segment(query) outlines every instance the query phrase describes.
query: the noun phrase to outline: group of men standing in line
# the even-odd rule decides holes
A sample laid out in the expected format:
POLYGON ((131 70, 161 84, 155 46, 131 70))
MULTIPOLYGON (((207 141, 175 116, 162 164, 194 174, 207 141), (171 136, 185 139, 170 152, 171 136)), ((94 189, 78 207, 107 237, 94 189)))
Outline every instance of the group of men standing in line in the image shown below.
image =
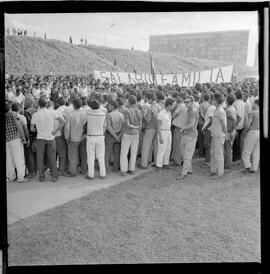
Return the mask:
POLYGON ((224 168, 231 168, 232 162, 236 162, 242 159, 245 168, 244 173, 252 173, 257 171, 259 164, 259 100, 253 95, 238 89, 234 91, 227 87, 226 93, 206 91, 202 92, 193 92, 189 89, 182 89, 169 95, 154 88, 142 92, 142 96, 135 90, 130 90, 124 94, 111 93, 104 101, 97 92, 93 92, 87 97, 76 93, 69 102, 63 97, 58 97, 57 102, 50 100, 50 93, 46 96, 41 96, 27 106, 22 113, 21 103, 6 101, 6 145, 7 177, 8 181, 26 182, 38 175, 41 182, 45 182, 45 172, 48 167, 51 173, 51 181, 56 182, 59 176, 73 177, 80 173, 90 180, 94 180, 96 158, 99 166, 100 178, 105 178, 110 171, 116 172, 120 170, 122 175, 135 174, 137 155, 141 156, 138 168, 147 169, 151 164, 159 170, 164 169, 171 169, 172 165, 182 167, 178 179, 185 179, 192 171, 192 160, 197 143, 200 156, 205 158, 205 166, 210 168, 210 176, 214 179, 221 178, 224 174, 224 168))

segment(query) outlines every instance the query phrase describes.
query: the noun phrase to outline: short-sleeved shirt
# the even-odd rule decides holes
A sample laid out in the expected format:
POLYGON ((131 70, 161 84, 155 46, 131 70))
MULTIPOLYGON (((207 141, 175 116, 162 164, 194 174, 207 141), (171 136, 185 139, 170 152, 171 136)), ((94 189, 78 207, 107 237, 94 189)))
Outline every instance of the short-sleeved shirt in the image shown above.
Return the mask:
POLYGON ((241 100, 239 100, 239 99, 235 101, 233 105, 235 106, 237 113, 237 115, 239 115, 241 119, 236 129, 243 129, 244 125, 244 116, 245 112, 244 114, 245 103, 241 100))
POLYGON ((186 115, 187 109, 184 104, 179 104, 176 109, 175 111, 178 112, 178 115, 173 118, 172 124, 177 127, 179 128, 183 128, 181 127, 185 126, 186 119, 186 115))
MULTIPOLYGON (((207 111, 210 106, 209 102, 207 101, 205 101, 201 103, 198 110, 199 113, 202 112, 205 118, 205 116, 207 111)), ((200 125, 204 125, 205 121, 205 119, 202 119, 201 115, 200 114, 198 118, 198 122, 200 125)))
POLYGON ((206 112, 205 117, 205 121, 204 125, 202 129, 204 129, 210 121, 210 118, 213 118, 214 112, 216 108, 214 105, 210 105, 206 112))
POLYGON ((25 99, 25 97, 21 91, 20 93, 17 97, 17 95, 15 95, 14 100, 14 102, 21 104, 22 104, 22 103, 25 99))
POLYGON ((109 113, 108 112, 107 119, 109 124, 110 122, 110 125, 117 135, 121 130, 122 130, 124 125, 124 121, 125 119, 123 114, 116 109, 109 113))
POLYGON ((37 139, 50 140, 55 140, 55 136, 51 134, 55 127, 55 121, 58 117, 57 113, 55 111, 51 111, 46 108, 42 108, 35 112, 32 117, 31 124, 35 125, 37 130, 37 139))
POLYGON ((171 113, 167 111, 164 109, 163 109, 158 113, 157 120, 160 121, 161 121, 160 129, 162 130, 169 131, 171 127, 171 113))
POLYGON ((82 138, 84 126, 86 122, 86 113, 81 110, 74 110, 68 114, 66 118, 65 129, 65 138, 68 139, 70 138, 72 142, 80 142, 82 138))
POLYGON ((250 130, 259 130, 260 126, 259 115, 259 110, 252 110, 252 111, 249 118, 250 119, 252 120, 250 127, 250 130))
MULTIPOLYGON (((132 108, 127 108, 124 114, 125 118, 125 121, 129 120, 129 124, 133 125, 134 126, 139 126, 142 121, 142 114, 141 110, 140 110, 136 107, 130 107, 132 108)), ((126 123, 125 128, 123 133, 124 133, 128 135, 135 135, 139 134, 139 128, 137 129, 133 129, 128 127, 126 123)))
POLYGON ((16 124, 16 120, 19 120, 18 114, 16 112, 10 111, 5 114, 5 122, 6 128, 5 132, 6 136, 6 142, 9 142, 15 139, 20 138, 19 130, 18 129, 16 124))
POLYGON ((40 95, 40 89, 37 89, 33 88, 32 90, 32 94, 34 98, 35 99, 39 99, 40 95))
POLYGON ((23 125, 27 126, 27 122, 26 117, 20 114, 18 114, 19 120, 21 121, 22 125, 23 125))
POLYGON ((193 120, 194 124, 191 129, 188 129, 183 131, 182 135, 197 136, 198 134, 197 128, 198 120, 198 111, 194 108, 190 108, 192 109, 188 109, 186 113, 186 119, 185 126, 189 125, 193 120))
POLYGON ((222 106, 218 106, 214 112, 213 121, 212 125, 209 128, 209 129, 211 132, 211 136, 214 137, 224 137, 227 135, 223 132, 221 122, 223 120, 227 127, 227 120, 225 111, 222 106))

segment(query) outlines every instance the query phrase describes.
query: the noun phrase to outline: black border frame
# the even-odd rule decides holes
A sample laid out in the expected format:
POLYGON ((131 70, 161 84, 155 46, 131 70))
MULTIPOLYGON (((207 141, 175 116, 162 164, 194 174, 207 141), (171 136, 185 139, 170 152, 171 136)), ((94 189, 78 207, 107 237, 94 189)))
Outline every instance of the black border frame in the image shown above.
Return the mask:
MULTIPOLYGON (((269 9, 269 2, 253 2, 209 3, 169 2, 103 1, 21 1, 17 2, 0 2, 0 81, 1 95, 0 103, 4 108, 4 94, 5 72, 4 59, 5 61, 4 34, 4 13, 71 13, 100 12, 104 13, 113 12, 191 12, 245 11, 258 11, 259 21, 259 48, 260 102, 264 100, 263 87, 264 77, 268 77, 269 69, 266 72, 263 65, 264 61, 264 31, 269 30, 269 26, 264 26, 264 8, 269 9)), ((266 224, 267 218, 265 209, 267 202, 267 155, 261 153, 261 188, 261 259, 261 263, 200 263, 158 264, 146 264, 128 265, 80 265, 58 266, 8 266, 7 215, 7 191, 4 178, 0 184, 0 248, 3 252, 3 273, 50 273, 54 271, 65 273, 97 271, 130 271, 130 268, 135 271, 139 271, 144 269, 158 271, 169 271, 172 267, 190 273, 240 273, 263 273, 263 267, 266 266, 266 259, 267 249, 266 242, 267 234, 263 233, 266 229, 266 224)), ((261 130, 261 151, 262 152, 269 145, 268 141, 263 135, 263 130, 261 130)), ((260 123, 261 129, 263 128, 263 112, 261 106, 260 113, 261 118, 260 123)), ((0 123, 0 128, 4 127, 4 116, 1 115, 0 123)), ((5 153, 0 153, 1 162, 5 164, 5 153)), ((0 143, 4 150, 5 136, 1 134, 2 139, 0 143)), ((5 165, 1 165, 1 169, 5 168, 5 165)), ((4 169, 1 176, 5 175, 4 169)))

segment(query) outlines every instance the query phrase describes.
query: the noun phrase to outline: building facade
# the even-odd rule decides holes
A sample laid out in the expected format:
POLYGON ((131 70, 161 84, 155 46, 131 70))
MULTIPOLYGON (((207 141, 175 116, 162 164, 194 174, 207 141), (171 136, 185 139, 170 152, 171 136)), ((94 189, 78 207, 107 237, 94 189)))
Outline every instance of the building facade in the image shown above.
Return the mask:
POLYGON ((227 61, 238 64, 246 64, 247 60, 249 34, 248 30, 239 30, 235 31, 210 32, 200 33, 179 34, 169 35, 160 35, 150 36, 149 43, 149 48, 150 52, 171 53, 184 57, 194 57, 212 60, 227 61))

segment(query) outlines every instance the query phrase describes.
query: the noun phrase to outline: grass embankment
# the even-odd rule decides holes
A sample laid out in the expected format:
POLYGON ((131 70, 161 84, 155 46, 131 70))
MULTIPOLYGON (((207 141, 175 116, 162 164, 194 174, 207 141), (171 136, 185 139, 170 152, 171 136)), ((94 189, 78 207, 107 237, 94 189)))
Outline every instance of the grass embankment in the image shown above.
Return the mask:
POLYGON ((194 163, 194 173, 183 181, 174 181, 179 171, 175 170, 158 172, 152 171, 134 179, 100 191, 94 192, 87 196, 20 221, 11 225, 8 232, 9 238, 9 265, 44 264, 75 264, 112 263, 199 262, 237 262, 260 261, 260 217, 259 174, 246 176, 239 173, 227 174, 226 178, 219 180, 210 180, 206 175, 206 170, 200 167, 200 163, 194 163))
MULTIPOLYGON (((149 53, 142 51, 133 51, 125 49, 115 49, 107 47, 102 47, 91 45, 81 45, 75 46, 68 43, 57 40, 18 36, 6 36, 5 40, 6 68, 6 72, 10 74, 31 74, 48 75, 51 70, 56 74, 88 74, 94 70, 116 71, 133 72, 133 71, 140 72, 149 73, 150 69, 149 53)), ((170 54, 152 53, 155 65, 156 72, 166 73, 188 71, 197 71, 230 64, 226 62, 201 59, 197 58, 186 58, 170 54)), ((237 71, 241 77, 254 73, 257 69, 250 67, 237 65, 237 71)))

